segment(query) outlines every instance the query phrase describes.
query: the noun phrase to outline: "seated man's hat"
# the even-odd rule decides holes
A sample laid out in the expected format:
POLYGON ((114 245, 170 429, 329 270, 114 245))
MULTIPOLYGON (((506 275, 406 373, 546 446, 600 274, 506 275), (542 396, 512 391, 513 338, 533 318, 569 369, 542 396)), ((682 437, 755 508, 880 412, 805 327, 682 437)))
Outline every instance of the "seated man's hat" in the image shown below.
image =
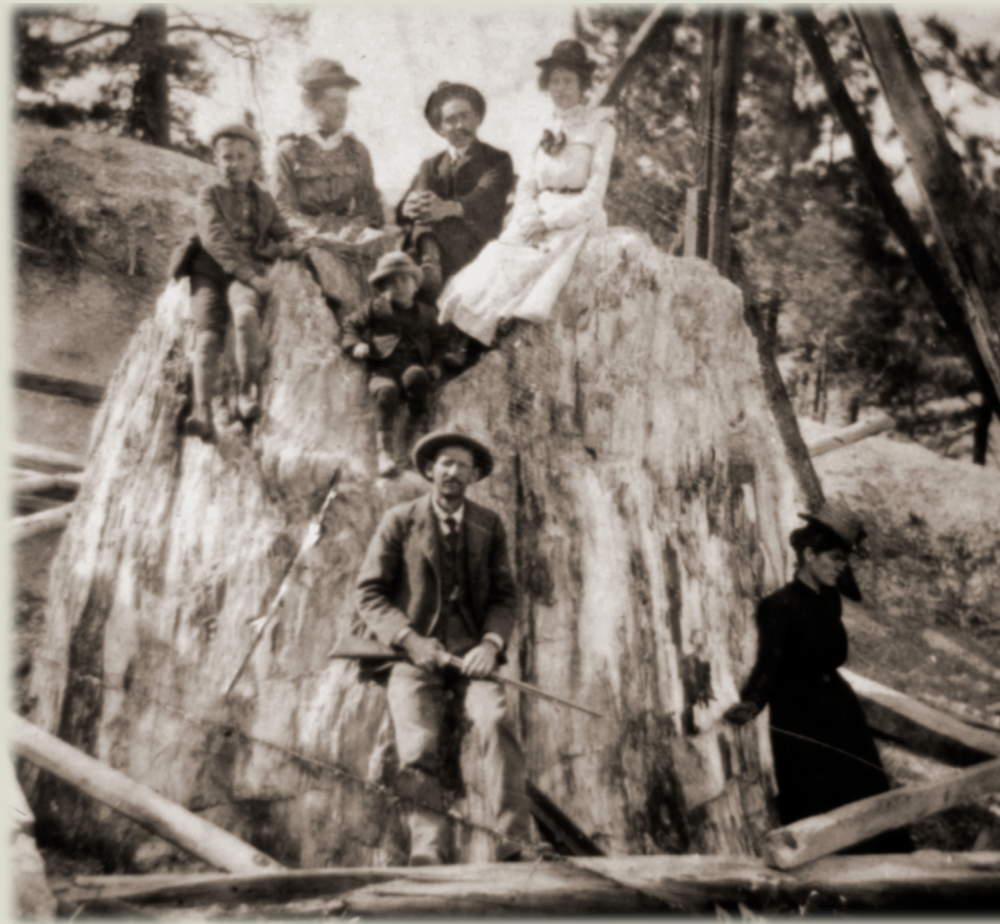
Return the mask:
POLYGON ((368 278, 369 283, 374 284, 378 281, 397 272, 406 272, 413 276, 418 286, 422 283, 423 277, 422 271, 409 255, 402 251, 394 251, 383 254, 378 260, 375 268, 368 278))
POLYGON ((446 81, 439 84, 437 88, 430 94, 426 103, 424 113, 427 121, 436 131, 440 123, 440 111, 442 106, 451 99, 458 98, 467 100, 481 121, 485 117, 486 103, 481 93, 473 87, 465 84, 457 83, 451 83, 446 81))
POLYGON ((451 446, 458 446, 469 451, 479 472, 479 480, 488 476, 493 470, 494 460, 491 452, 487 447, 466 434, 456 426, 431 432, 421 439, 416 445, 413 451, 413 460, 417 469, 426 479, 431 480, 426 470, 434 462, 441 450, 451 446))
POLYGON ((246 125, 241 123, 230 123, 220 127, 214 131, 211 137, 210 147, 214 148, 217 140, 224 137, 241 138, 250 142, 259 153, 261 149, 261 139, 258 133, 246 125))
POLYGON ((307 64, 299 71, 298 82, 304 89, 315 90, 324 89, 331 86, 335 86, 347 89, 351 89, 360 85, 359 81, 348 75, 340 62, 329 59, 315 59, 307 64))

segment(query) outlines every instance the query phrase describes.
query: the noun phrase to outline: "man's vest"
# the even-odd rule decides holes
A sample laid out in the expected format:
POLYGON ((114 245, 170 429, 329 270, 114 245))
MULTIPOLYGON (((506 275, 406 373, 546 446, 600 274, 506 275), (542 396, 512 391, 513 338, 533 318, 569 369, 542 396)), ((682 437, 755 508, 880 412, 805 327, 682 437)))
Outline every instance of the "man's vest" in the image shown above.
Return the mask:
POLYGON ((440 554, 441 572, 441 615, 433 634, 451 654, 462 656, 482 641, 474 627, 471 615, 467 559, 466 532, 464 518, 458 529, 447 535, 445 531, 446 527, 435 517, 440 554))

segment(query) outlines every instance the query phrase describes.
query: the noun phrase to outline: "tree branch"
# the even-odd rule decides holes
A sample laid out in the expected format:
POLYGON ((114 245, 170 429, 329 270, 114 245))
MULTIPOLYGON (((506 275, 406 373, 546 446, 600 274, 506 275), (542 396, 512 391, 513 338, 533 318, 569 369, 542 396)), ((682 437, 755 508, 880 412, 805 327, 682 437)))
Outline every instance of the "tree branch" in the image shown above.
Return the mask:
POLYGON ((113 32, 123 32, 130 33, 132 30, 130 26, 124 25, 104 24, 102 27, 84 35, 74 39, 59 43, 53 43, 53 47, 62 50, 67 50, 81 44, 89 42, 103 35, 109 34, 113 32))

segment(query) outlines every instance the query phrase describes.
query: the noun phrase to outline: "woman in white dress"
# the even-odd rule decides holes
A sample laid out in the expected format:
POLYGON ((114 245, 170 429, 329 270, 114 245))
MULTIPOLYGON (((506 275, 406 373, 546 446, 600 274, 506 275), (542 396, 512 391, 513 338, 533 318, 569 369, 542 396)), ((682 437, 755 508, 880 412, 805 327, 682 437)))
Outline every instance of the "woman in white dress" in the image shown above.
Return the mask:
POLYGON ((541 324, 550 317, 554 303, 568 279, 587 234, 607 226, 603 204, 616 138, 613 109, 587 106, 586 97, 596 65, 588 59, 583 44, 574 40, 558 42, 550 56, 537 62, 540 68, 539 87, 550 94, 556 109, 518 185, 514 206, 501 237, 488 245, 475 260, 450 280, 439 300, 441 323, 450 322, 484 345, 491 345, 499 322, 513 317, 541 324))

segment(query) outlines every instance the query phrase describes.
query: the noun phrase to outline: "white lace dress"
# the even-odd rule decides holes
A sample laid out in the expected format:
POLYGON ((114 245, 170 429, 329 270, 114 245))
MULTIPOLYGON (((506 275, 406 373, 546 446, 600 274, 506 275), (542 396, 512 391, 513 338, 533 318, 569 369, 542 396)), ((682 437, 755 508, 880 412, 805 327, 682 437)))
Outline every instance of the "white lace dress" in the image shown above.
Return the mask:
POLYGON ((613 109, 579 106, 563 112, 557 111, 544 136, 555 143, 536 148, 530 165, 519 182, 514 205, 501 237, 487 245, 477 258, 449 281, 439 300, 441 323, 449 321, 485 345, 492 343, 498 322, 512 317, 539 323, 548 320, 557 297, 571 275, 576 258, 589 232, 607 226, 603 205, 616 138, 613 109), (540 218, 547 230, 542 239, 534 244, 526 243, 524 232, 534 218, 540 218))

